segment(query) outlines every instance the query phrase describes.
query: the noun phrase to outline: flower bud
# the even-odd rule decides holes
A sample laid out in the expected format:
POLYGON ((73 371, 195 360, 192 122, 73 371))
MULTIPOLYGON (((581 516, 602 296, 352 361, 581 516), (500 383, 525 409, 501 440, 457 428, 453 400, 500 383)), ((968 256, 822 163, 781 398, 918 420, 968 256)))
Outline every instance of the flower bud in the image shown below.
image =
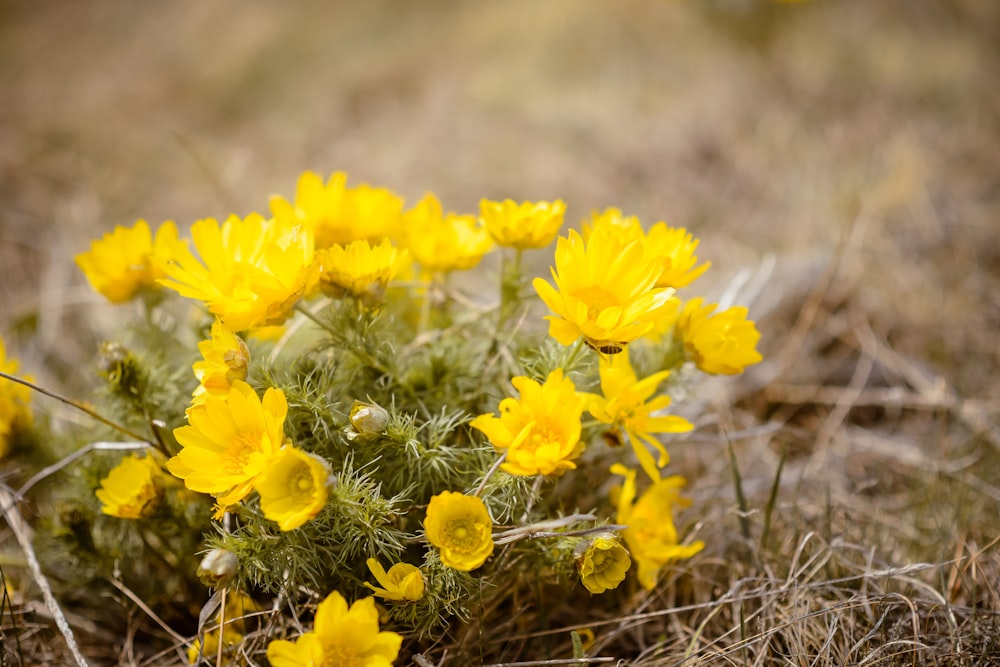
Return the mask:
POLYGON ((235 554, 227 550, 221 549, 213 549, 205 555, 200 564, 197 573, 198 578, 204 585, 218 589, 228 586, 234 578, 238 569, 238 560, 235 554))
POLYGON ((388 424, 389 418, 388 412, 379 405, 355 400, 350 411, 349 419, 354 430, 354 437, 361 436, 367 439, 373 438, 384 433, 388 424))

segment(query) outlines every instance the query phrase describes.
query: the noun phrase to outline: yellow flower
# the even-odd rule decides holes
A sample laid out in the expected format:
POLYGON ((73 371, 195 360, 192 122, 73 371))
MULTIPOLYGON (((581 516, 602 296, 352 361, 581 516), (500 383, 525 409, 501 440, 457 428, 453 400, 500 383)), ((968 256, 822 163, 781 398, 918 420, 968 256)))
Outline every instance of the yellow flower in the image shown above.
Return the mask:
POLYGON ((480 567, 493 552, 492 521, 482 500, 474 496, 467 496, 458 492, 445 491, 432 497, 427 509, 424 527, 428 541, 439 550, 442 563, 448 567, 462 571, 469 571, 480 567))
POLYGON ((444 214, 440 203, 434 194, 427 193, 415 207, 403 214, 403 226, 406 246, 423 269, 434 272, 472 269, 493 246, 493 240, 474 215, 459 215, 451 212, 444 214))
POLYGON ((141 457, 135 454, 131 454, 123 459, 101 482, 101 486, 96 492, 96 496, 102 503, 101 511, 105 514, 126 519, 139 519, 150 515, 156 511, 162 499, 165 484, 168 479, 151 453, 141 457))
POLYGON ((386 188, 374 188, 364 184, 353 188, 347 188, 347 173, 334 172, 325 185, 320 174, 306 170, 298 180, 294 204, 277 195, 271 197, 270 202, 271 211, 277 220, 288 225, 302 224, 314 234, 317 248, 327 248, 336 244, 346 245, 356 240, 373 239, 393 235, 398 226, 404 201, 386 188))
POLYGON ((126 303, 142 290, 160 289, 157 280, 163 277, 162 263, 168 261, 178 253, 186 250, 186 245, 178 239, 178 231, 173 221, 166 221, 158 229, 154 239, 146 221, 139 219, 132 228, 116 226, 113 232, 106 234, 99 240, 92 241, 90 250, 75 256, 76 263, 84 273, 92 288, 113 303, 126 303))
POLYGON ((615 588, 625 577, 631 565, 631 561, 628 552, 613 534, 600 534, 589 541, 579 544, 576 551, 576 565, 583 584, 592 594, 599 594, 615 588))
POLYGON ((366 582, 364 585, 372 589, 376 596, 393 601, 417 601, 423 597, 425 589, 425 582, 418 567, 405 563, 397 563, 391 566, 388 573, 376 559, 370 557, 367 561, 367 566, 383 589, 366 582))
POLYGON ((638 578, 641 585, 651 591, 655 586, 660 570, 673 561, 687 559, 701 551, 705 545, 701 540, 689 545, 678 545, 678 538, 672 515, 674 506, 687 507, 692 501, 680 496, 679 490, 687 483, 683 477, 673 476, 657 481, 633 504, 636 494, 636 471, 627 469, 618 463, 611 467, 612 473, 625 476, 624 486, 618 491, 617 506, 617 523, 629 526, 623 534, 632 556, 638 566, 638 578))
POLYGON ((661 371, 639 381, 625 351, 608 359, 601 357, 599 370, 603 395, 587 394, 588 403, 587 409, 596 419, 611 426, 614 434, 624 430, 644 470, 655 481, 659 479, 659 470, 669 462, 669 457, 664 445, 650 434, 656 433, 677 433, 693 430, 693 425, 681 417, 670 415, 652 416, 671 404, 670 396, 662 395, 652 398, 657 388, 669 375, 670 371, 661 371), (646 443, 659 452, 659 458, 656 462, 642 443, 646 443))
MULTIPOLYGON (((204 633, 204 650, 201 649, 201 640, 197 639, 188 647, 187 654, 188 662, 194 666, 200 654, 203 660, 198 664, 215 664, 215 660, 218 653, 221 632, 218 629, 204 633)), ((223 654, 224 658, 235 658, 236 650, 245 637, 240 631, 227 623, 222 632, 223 654)), ((234 661, 225 660, 222 665, 238 664, 234 661)))
POLYGON ((315 283, 313 236, 302 228, 283 225, 254 213, 243 219, 233 214, 222 225, 210 218, 197 221, 191 228, 193 242, 201 258, 201 262, 186 248, 163 267, 168 277, 159 282, 186 297, 201 300, 231 331, 244 331, 253 327, 281 324, 295 304, 315 283))
POLYGON ((582 220, 581 225, 581 236, 587 243, 595 233, 599 234, 610 233, 608 240, 612 242, 617 241, 622 249, 633 241, 645 239, 645 233, 641 224, 636 216, 624 216, 620 210, 616 208, 610 207, 601 212, 592 211, 590 220, 582 220))
POLYGON ((240 501, 250 493, 259 474, 266 468, 285 441, 284 422, 287 412, 287 403, 282 390, 268 388, 262 401, 247 383, 236 380, 225 399, 212 396, 207 397, 204 405, 189 412, 189 425, 174 429, 174 436, 182 446, 181 451, 167 462, 167 468, 173 475, 184 480, 188 489, 216 496, 220 505, 224 507, 240 501))
POLYGON ((354 241, 345 247, 338 245, 317 252, 316 260, 319 265, 319 284, 324 293, 337 298, 347 295, 376 301, 380 301, 388 283, 406 266, 409 259, 408 253, 393 247, 388 239, 383 239, 379 245, 372 246, 365 240, 354 241))
POLYGON ((706 271, 711 265, 710 261, 695 267, 698 260, 695 251, 699 243, 686 229, 669 227, 663 222, 658 222, 650 228, 646 236, 646 256, 661 261, 662 269, 656 283, 657 287, 671 287, 677 289, 687 286, 706 271))
MULTIPOLYGON (((227 630, 232 627, 242 632, 246 630, 248 625, 247 620, 251 615, 261 612, 264 608, 249 596, 242 592, 235 590, 228 590, 224 611, 224 618, 227 630)), ((221 612, 217 616, 217 621, 223 616, 221 612)))
POLYGON ((695 268, 697 257, 694 253, 699 243, 686 229, 668 227, 665 222, 658 222, 645 233, 638 219, 634 216, 624 217, 618 209, 609 208, 600 213, 594 212, 589 223, 585 221, 582 225, 583 238, 588 244, 593 236, 603 236, 602 242, 615 246, 619 252, 634 241, 640 241, 643 246, 645 259, 659 262, 661 269, 655 284, 659 287, 681 288, 687 286, 708 269, 711 264, 707 262, 695 268))
POLYGON ((294 642, 283 640, 273 640, 267 647, 267 657, 273 667, 389 667, 397 657, 402 641, 402 636, 394 632, 379 631, 377 610, 374 597, 364 598, 353 603, 350 608, 339 592, 334 591, 319 605, 316 613, 313 631, 303 634, 294 642))
MULTIPOLYGON (((224 609, 215 615, 215 624, 224 621, 222 635, 224 644, 223 649, 223 657, 234 658, 235 650, 242 642, 247 629, 246 616, 262 611, 262 607, 244 593, 234 590, 230 590, 227 595, 224 609)), ((203 660, 202 664, 213 664, 218 652, 220 630, 216 629, 205 633, 205 649, 201 652, 203 660)), ((201 641, 197 639, 188 647, 187 656, 189 663, 194 664, 198 657, 201 641)), ((238 664, 234 661, 230 662, 226 661, 222 664, 238 664)))
POLYGON ((550 202, 526 202, 518 203, 509 199, 499 202, 483 199, 480 204, 480 215, 486 230, 499 245, 518 249, 541 248, 550 244, 557 234, 564 221, 565 205, 561 199, 550 202))
POLYGON ((273 457, 265 469, 257 478, 254 485, 260 496, 260 505, 265 518, 277 522, 282 531, 294 530, 315 517, 324 508, 328 497, 328 487, 331 482, 331 472, 328 463, 320 457, 287 445, 273 457))
POLYGON ((705 373, 731 375, 743 373, 744 367, 761 362, 762 358, 755 348, 760 336, 753 321, 746 319, 748 312, 746 307, 733 307, 713 315, 717 304, 702 305, 704 298, 695 298, 685 303, 675 327, 675 336, 682 342, 687 358, 705 373))
POLYGON ((193 406, 203 405, 207 396, 211 395, 222 397, 227 396, 233 382, 237 380, 246 381, 250 359, 249 350, 245 342, 226 328, 222 322, 216 321, 211 328, 211 338, 198 343, 198 348, 204 358, 193 365, 193 370, 200 383, 193 393, 193 406))
POLYGON ((506 398, 499 403, 500 417, 489 414, 479 415, 469 425, 484 433, 497 450, 506 450, 507 457, 501 468, 514 475, 557 474, 576 467, 572 460, 580 453, 581 419, 585 398, 576 391, 572 380, 563 377, 562 368, 551 372, 543 385, 525 376, 514 377, 512 383, 520 394, 520 399, 506 398))
MULTIPOLYGON (((29 427, 32 422, 32 414, 30 410, 30 403, 31 391, 27 386, 0 378, 0 460, 10 451, 12 437, 15 432, 29 427)), ((10 375, 15 375, 19 367, 17 359, 7 359, 4 341, 0 337, 0 370, 10 375)), ((25 376, 25 380, 32 381, 31 376, 25 376)))
POLYGON ((569 236, 558 239, 552 273, 556 288, 541 278, 535 278, 533 284, 540 297, 556 315, 546 317, 550 322, 549 335, 565 346, 583 336, 590 347, 607 354, 619 353, 628 343, 652 330, 654 320, 672 295, 672 290, 654 288, 659 269, 658 263, 643 258, 643 247, 640 241, 631 242, 623 249, 617 248, 615 243, 603 241, 610 235, 594 234, 586 245, 576 230, 570 230, 569 236))

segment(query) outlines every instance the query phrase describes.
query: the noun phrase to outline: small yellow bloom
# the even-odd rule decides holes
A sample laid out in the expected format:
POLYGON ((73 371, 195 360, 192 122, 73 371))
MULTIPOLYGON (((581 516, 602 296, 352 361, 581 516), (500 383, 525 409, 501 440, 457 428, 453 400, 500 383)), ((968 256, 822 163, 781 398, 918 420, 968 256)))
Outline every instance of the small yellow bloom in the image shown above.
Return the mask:
POLYGON ((217 617, 217 621, 224 616, 227 629, 232 627, 244 633, 248 626, 247 620, 253 615, 265 609, 252 598, 244 593, 237 590, 231 590, 227 593, 224 614, 220 611, 217 617))
POLYGON ((558 474, 576 467, 572 460, 581 452, 580 439, 584 397, 576 391, 572 380, 563 376, 562 369, 555 369, 542 385, 526 376, 513 377, 512 383, 520 394, 519 399, 504 398, 499 405, 500 417, 489 414, 479 415, 469 425, 484 433, 497 450, 506 450, 507 457, 501 468, 513 475, 558 474))
POLYGON ((331 481, 331 471, 327 462, 320 457, 287 445, 276 454, 253 484, 260 495, 260 505, 265 518, 277 522, 282 531, 294 530, 315 517, 324 507, 328 498, 328 488, 331 481))
POLYGON ((600 534, 591 540, 578 545, 576 553, 576 565, 583 584, 592 594, 599 594, 617 587, 624 579, 631 565, 631 561, 628 552, 613 534, 600 534))
POLYGON ((234 215, 221 224, 210 218, 197 221, 191 228, 193 242, 200 256, 200 261, 186 248, 163 267, 168 277, 159 282, 184 296, 205 302, 209 310, 225 323, 231 331, 244 331, 254 327, 280 324, 286 319, 296 302, 315 285, 313 235, 301 227, 283 225, 254 213, 242 219, 234 215))
POLYGON ((379 302, 387 285, 409 262, 408 252, 393 247, 388 239, 383 239, 379 245, 372 246, 365 240, 354 241, 345 247, 338 245, 317 252, 316 259, 319 266, 319 284, 324 293, 337 298, 348 296, 379 302))
POLYGON ((581 235, 585 242, 589 242, 591 237, 595 234, 608 234, 607 242, 617 242, 622 249, 634 241, 645 239, 644 229, 636 216, 624 216, 618 208, 609 207, 602 212, 592 211, 590 220, 582 220, 581 225, 581 235))
POLYGON ((101 482, 101 486, 96 492, 96 496, 102 503, 101 511, 105 514, 126 519, 139 519, 150 515, 156 511, 162 499, 164 488, 169 479, 164 473, 152 454, 141 456, 131 454, 123 459, 101 482))
POLYGON ((469 571, 480 567, 493 552, 492 521, 482 500, 474 496, 467 496, 458 492, 445 491, 432 497, 427 510, 424 527, 428 541, 440 551, 441 562, 448 567, 462 571, 469 571))
POLYGON ((493 240, 474 215, 461 215, 449 212, 444 214, 440 203, 434 194, 427 193, 415 207, 403 214, 403 225, 405 244, 424 271, 442 272, 471 269, 479 263, 484 255, 493 248, 493 240))
POLYGON ((663 444, 651 435, 655 433, 678 433, 693 430, 693 425, 681 417, 670 415, 652 416, 670 406, 671 399, 665 395, 653 396, 657 388, 669 375, 670 371, 661 371, 639 381, 630 363, 627 351, 609 358, 601 358, 599 370, 603 395, 587 394, 588 403, 587 409, 597 420, 609 425, 616 433, 624 430, 629 439, 639 461, 646 473, 655 481, 659 479, 659 470, 669 462, 669 456, 663 444), (659 452, 659 458, 656 462, 642 443, 647 444, 659 452))
POLYGON ((695 251, 699 243, 686 229, 669 227, 663 222, 658 222, 649 229, 646 238, 646 256, 661 261, 662 269, 656 283, 657 287, 669 287, 677 289, 687 286, 706 271, 712 265, 709 261, 695 267, 698 260, 695 251))
POLYGON ((655 284, 659 287, 681 288, 687 286, 711 266, 708 262, 696 267, 697 257, 694 253, 699 243, 686 229, 669 227, 662 221, 655 224, 646 232, 635 216, 624 217, 618 209, 610 208, 602 212, 594 212, 589 222, 585 221, 582 226, 584 240, 588 243, 593 236, 603 236, 601 243, 609 244, 622 250, 632 242, 638 241, 642 244, 645 258, 660 263, 661 270, 655 284))
POLYGON ((250 359, 249 349, 244 341, 232 332, 221 321, 216 321, 211 328, 211 338, 198 343, 198 348, 204 358, 193 365, 193 370, 200 383, 193 393, 193 405, 203 405, 208 395, 223 397, 227 396, 233 382, 237 380, 246 381, 250 359))
POLYGON ((425 589, 425 581, 418 567, 405 563, 397 563, 391 566, 387 572, 375 558, 368 558, 367 566, 382 588, 377 587, 367 582, 364 585, 372 589, 376 596, 393 601, 417 601, 423 597, 425 589))
POLYGON ((704 298, 695 298, 685 303, 675 327, 675 335, 682 342, 687 358, 705 373, 714 374, 733 375, 742 373, 746 366, 758 363, 763 359, 755 348, 760 336, 753 321, 746 319, 748 312, 746 307, 733 307, 713 315, 717 304, 702 305, 704 298))
POLYGON ((638 578, 641 585, 648 590, 654 589, 660 570, 673 561, 687 559, 704 549, 704 543, 700 541, 687 545, 679 545, 677 533, 673 520, 673 506, 687 507, 692 501, 680 496, 680 489, 687 483, 683 477, 673 476, 657 481, 635 503, 636 489, 636 471, 627 469, 619 464, 615 464, 610 471, 625 477, 624 486, 618 491, 617 506, 617 523, 629 526, 623 534, 632 556, 638 566, 638 578))
POLYGON ((184 480, 188 489, 216 496, 220 505, 224 507, 240 501, 252 491, 255 481, 285 442, 284 423, 287 412, 287 402, 281 389, 268 388, 262 401, 246 382, 235 380, 225 399, 212 396, 207 397, 204 405, 190 411, 189 424, 173 430, 174 436, 182 446, 181 451, 167 462, 167 468, 173 475, 184 480))
POLYGON ((178 231, 173 221, 166 221, 158 228, 154 240, 147 221, 139 219, 132 228, 116 226, 113 232, 106 234, 99 240, 92 241, 90 250, 75 256, 76 263, 84 273, 92 288, 113 303, 125 303, 142 290, 159 290, 157 280, 163 277, 162 263, 168 261, 178 253, 186 250, 186 245, 178 239, 178 231))
MULTIPOLYGON (((188 663, 194 665, 201 654, 202 660, 199 664, 215 664, 215 659, 218 654, 220 639, 220 630, 216 629, 205 633, 204 638, 204 649, 201 648, 201 640, 197 639, 188 647, 187 654, 188 663)), ((223 656, 225 660, 222 665, 235 665, 236 650, 244 639, 244 635, 236 628, 231 626, 227 623, 222 630, 223 656)))
MULTIPOLYGON (((0 378, 0 460, 10 451, 12 437, 16 431, 22 430, 30 426, 32 422, 32 415, 30 407, 31 390, 26 386, 0 378)), ((16 359, 6 357, 6 350, 4 342, 0 337, 0 371, 15 376, 20 365, 16 359)), ((31 376, 25 376, 25 380, 32 381, 31 376)))
POLYGON ((582 336, 590 347, 609 354, 618 353, 629 343, 649 332, 654 326, 653 321, 672 295, 672 290, 654 287, 660 271, 660 263, 644 258, 642 241, 634 241, 622 249, 612 242, 606 242, 607 234, 594 234, 586 244, 576 230, 570 230, 569 236, 558 239, 552 274, 556 287, 537 277, 533 284, 540 297, 556 315, 545 318, 550 321, 549 334, 563 345, 569 345, 582 336))
POLYGON ((389 667, 397 657, 402 641, 402 636, 394 632, 379 631, 377 610, 374 597, 369 597, 356 601, 349 607, 339 592, 333 591, 317 608, 313 631, 303 634, 294 642, 283 640, 274 640, 267 646, 267 658, 273 667, 389 667))
POLYGON ((357 240, 367 239, 371 240, 393 235, 398 228, 404 200, 386 188, 374 188, 365 184, 351 188, 347 188, 347 173, 334 172, 325 185, 320 175, 311 171, 305 171, 298 180, 294 204, 279 195, 272 196, 270 200, 271 211, 277 220, 287 225, 303 225, 315 236, 316 248, 328 248, 336 244, 345 245, 357 240))
POLYGON ((499 202, 483 199, 480 204, 480 215, 486 230, 498 245, 518 249, 541 248, 549 245, 556 236, 563 223, 566 204, 561 199, 550 202, 526 202, 518 203, 509 199, 499 202))

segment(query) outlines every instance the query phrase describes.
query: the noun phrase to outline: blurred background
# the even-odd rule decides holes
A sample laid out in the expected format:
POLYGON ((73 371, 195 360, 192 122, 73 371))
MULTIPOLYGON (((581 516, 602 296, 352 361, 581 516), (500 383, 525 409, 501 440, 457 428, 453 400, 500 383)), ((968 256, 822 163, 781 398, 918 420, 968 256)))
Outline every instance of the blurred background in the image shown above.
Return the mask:
MULTIPOLYGON (((997 326, 1000 174, 1000 5, 964 0, 769 2, 763 0, 472 2, 446 1, 137 3, 88 1, 45 3, 0 2, 0 330, 30 368, 65 376, 94 355, 96 340, 127 315, 90 292, 71 257, 114 226, 174 219, 182 228, 199 218, 264 211, 273 192, 291 196, 301 171, 348 171, 351 185, 366 182, 395 189, 411 203, 431 189, 453 210, 475 212, 480 198, 566 199, 573 224, 595 209, 614 205, 650 224, 659 220, 694 231, 718 286, 773 255, 778 261, 766 293, 779 296, 822 267, 852 224, 852 260, 889 328, 945 365, 983 353, 996 363, 995 343, 982 350, 969 339, 997 326)), ((991 367, 976 360, 954 378, 973 394, 988 389, 991 367)))

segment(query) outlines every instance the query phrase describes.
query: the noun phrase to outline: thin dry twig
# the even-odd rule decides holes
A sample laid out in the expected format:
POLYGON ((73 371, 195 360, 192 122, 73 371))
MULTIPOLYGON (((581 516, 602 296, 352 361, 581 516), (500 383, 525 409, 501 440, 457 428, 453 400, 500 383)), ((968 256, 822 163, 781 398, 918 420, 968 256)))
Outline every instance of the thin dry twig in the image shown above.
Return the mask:
POLYGON ((4 508, 3 514, 16 538, 19 546, 24 554, 33 578, 36 584, 42 592, 46 605, 52 615, 59 630, 62 634, 70 651, 79 667, 89 667, 87 662, 80 650, 72 630, 63 612, 55 598, 47 578, 42 571, 31 542, 30 529, 24 522, 17 508, 17 504, 13 497, 13 493, 6 487, 0 487, 0 499, 4 508))

